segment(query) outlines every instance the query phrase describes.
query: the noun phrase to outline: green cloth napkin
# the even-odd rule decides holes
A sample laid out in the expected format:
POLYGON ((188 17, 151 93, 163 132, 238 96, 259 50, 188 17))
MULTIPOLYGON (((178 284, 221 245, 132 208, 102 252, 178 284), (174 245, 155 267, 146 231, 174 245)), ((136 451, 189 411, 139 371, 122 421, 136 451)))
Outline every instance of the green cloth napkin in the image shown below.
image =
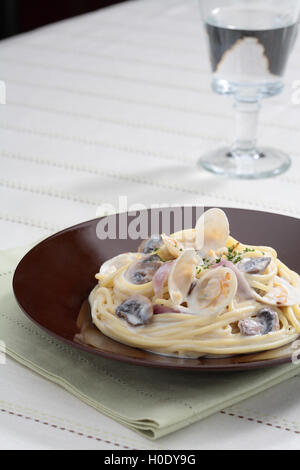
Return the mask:
POLYGON ((7 354, 25 366, 64 388, 84 402, 117 421, 151 439, 156 439, 180 429, 217 412, 294 376, 299 372, 299 368, 292 364, 257 371, 226 373, 209 373, 160 370, 129 365, 100 358, 77 350, 53 338, 37 327, 22 313, 15 300, 12 289, 12 278, 15 267, 27 250, 23 248, 11 251, 0 252, 0 339, 6 343, 7 354))

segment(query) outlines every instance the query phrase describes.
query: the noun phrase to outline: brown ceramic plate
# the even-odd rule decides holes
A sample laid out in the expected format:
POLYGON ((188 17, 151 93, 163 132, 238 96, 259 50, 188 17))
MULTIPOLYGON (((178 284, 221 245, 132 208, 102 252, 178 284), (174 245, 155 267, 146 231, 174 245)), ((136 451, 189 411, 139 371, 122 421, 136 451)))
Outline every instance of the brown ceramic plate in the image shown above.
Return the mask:
MULTIPOLYGON (((90 314, 86 300, 92 288, 96 285, 95 274, 104 261, 122 252, 136 251, 140 240, 99 240, 96 235, 96 228, 99 218, 70 228, 52 236, 36 246, 22 259, 15 272, 13 283, 14 293, 21 308, 32 321, 51 335, 75 347, 103 357, 143 366, 201 371, 245 370, 276 365, 291 361, 291 346, 263 353, 216 359, 201 358, 197 359, 181 359, 161 356, 123 345, 106 337, 93 327, 90 320, 90 314), (88 345, 83 342, 82 330, 88 330, 92 339, 88 345)), ((300 254, 299 250, 300 220, 285 216, 249 210, 225 209, 233 236, 242 242, 257 245, 266 245, 274 247, 278 252, 280 259, 292 269, 300 273, 300 254)), ((128 214, 128 224, 136 216, 128 214)))

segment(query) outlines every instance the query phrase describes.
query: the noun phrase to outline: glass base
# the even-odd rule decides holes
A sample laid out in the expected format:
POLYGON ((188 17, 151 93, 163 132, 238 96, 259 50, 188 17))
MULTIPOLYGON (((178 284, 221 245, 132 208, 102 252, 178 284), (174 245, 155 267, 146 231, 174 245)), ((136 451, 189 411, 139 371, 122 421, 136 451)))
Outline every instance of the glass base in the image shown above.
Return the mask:
POLYGON ((279 175, 283 173, 289 169, 291 165, 291 161, 289 156, 283 152, 279 150, 271 148, 262 148, 249 154, 239 154, 233 151, 229 148, 222 148, 206 153, 199 161, 199 165, 211 172, 215 174, 234 178, 245 179, 258 179, 271 177, 279 175))
POLYGON ((284 84, 282 78, 275 81, 251 83, 248 84, 236 83, 232 81, 218 78, 214 78, 212 84, 212 88, 215 93, 222 95, 232 95, 240 100, 252 102, 266 98, 270 98, 276 96, 282 92, 284 88, 284 84))

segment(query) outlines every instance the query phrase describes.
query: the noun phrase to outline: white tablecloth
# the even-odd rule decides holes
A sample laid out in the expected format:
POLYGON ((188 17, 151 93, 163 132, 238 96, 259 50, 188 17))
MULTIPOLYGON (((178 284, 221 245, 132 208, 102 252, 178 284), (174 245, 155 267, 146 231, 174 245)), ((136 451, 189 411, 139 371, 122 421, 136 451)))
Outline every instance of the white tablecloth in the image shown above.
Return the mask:
MULTIPOLYGON (((299 105, 293 104, 293 82, 300 79, 300 41, 290 62, 285 93, 264 103, 260 126, 261 142, 278 146, 290 152, 293 160, 292 169, 282 177, 254 182, 219 179, 197 168, 195 164, 202 152, 219 144, 232 141, 234 120, 231 101, 213 94, 210 90, 210 70, 196 0, 139 0, 128 2, 0 42, 0 79, 7 83, 7 105, 0 108, 0 248, 4 249, 34 241, 59 229, 94 217, 102 203, 118 204, 118 196, 128 196, 128 204, 187 203, 262 209, 300 217, 299 196, 300 180, 299 105)), ((136 449, 300 448, 300 381, 297 377, 260 395, 156 442, 146 440, 81 403, 66 392, 8 359, 7 365, 0 365, 0 448, 39 448, 136 449)))

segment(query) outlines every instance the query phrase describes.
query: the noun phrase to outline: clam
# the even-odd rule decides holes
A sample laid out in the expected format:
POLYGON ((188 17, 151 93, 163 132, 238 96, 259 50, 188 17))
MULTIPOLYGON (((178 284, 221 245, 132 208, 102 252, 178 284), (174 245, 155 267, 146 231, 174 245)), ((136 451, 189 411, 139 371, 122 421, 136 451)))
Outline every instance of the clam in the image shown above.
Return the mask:
POLYGON ((256 293, 256 299, 265 304, 270 305, 281 307, 286 307, 300 304, 300 290, 292 286, 289 282, 284 279, 280 277, 276 276, 274 280, 273 286, 266 295, 262 296, 256 293))
POLYGON ((173 264, 169 276, 168 281, 168 285, 170 297, 174 305, 180 305, 186 301, 191 285, 195 281, 196 277, 196 267, 200 264, 201 260, 197 254, 194 249, 187 249, 181 253, 181 254, 173 264))
POLYGON ((186 249, 191 248, 195 249, 195 229, 187 229, 179 231, 173 234, 172 237, 175 241, 180 242, 181 246, 183 246, 185 250, 186 249))
POLYGON ((188 308, 191 312, 200 314, 204 316, 212 316, 217 315, 225 311, 226 307, 231 303, 236 294, 238 285, 236 274, 230 269, 225 267, 221 267, 209 271, 198 279, 187 300, 188 308))
POLYGON ((167 234, 162 234, 162 239, 164 244, 167 248, 169 252, 174 258, 178 258, 185 248, 183 244, 178 240, 170 236, 165 235, 167 234))
POLYGON ((236 274, 238 285, 237 294, 240 300, 249 300, 254 298, 255 296, 254 292, 251 288, 246 278, 244 273, 233 263, 232 262, 225 259, 222 259, 219 263, 214 265, 213 268, 219 267, 222 266, 226 267, 232 270, 236 274))
POLYGON ((102 264, 99 274, 105 276, 112 275, 124 266, 138 260, 139 259, 141 255, 138 253, 123 253, 109 260, 102 264))
POLYGON ((225 247, 227 243, 229 235, 229 223, 226 214, 220 209, 213 208, 209 210, 203 214, 198 220, 195 228, 196 234, 196 248, 202 256, 206 256, 211 250, 216 251, 220 249, 225 247))

